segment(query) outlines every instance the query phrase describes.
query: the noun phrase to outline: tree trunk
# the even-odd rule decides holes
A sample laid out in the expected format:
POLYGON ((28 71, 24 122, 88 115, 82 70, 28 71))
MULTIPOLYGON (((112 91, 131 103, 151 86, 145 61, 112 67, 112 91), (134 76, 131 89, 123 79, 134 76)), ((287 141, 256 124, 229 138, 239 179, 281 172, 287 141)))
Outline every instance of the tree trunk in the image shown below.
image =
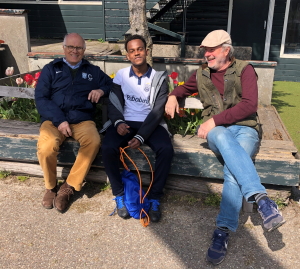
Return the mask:
POLYGON ((152 56, 152 51, 153 45, 151 37, 148 28, 147 24, 146 11, 146 0, 128 0, 129 10, 129 19, 131 28, 130 29, 131 35, 133 35, 137 34, 143 36, 145 39, 147 44, 148 54, 147 59, 147 63, 151 66, 153 65, 152 56))

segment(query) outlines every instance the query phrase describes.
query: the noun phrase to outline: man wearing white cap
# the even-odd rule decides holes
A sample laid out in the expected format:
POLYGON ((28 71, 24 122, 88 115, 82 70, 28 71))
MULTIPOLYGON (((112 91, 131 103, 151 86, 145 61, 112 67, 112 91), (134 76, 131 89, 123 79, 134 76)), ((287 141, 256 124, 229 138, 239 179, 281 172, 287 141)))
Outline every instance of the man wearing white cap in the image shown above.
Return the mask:
POLYGON ((233 57, 233 49, 230 36, 225 30, 216 30, 209 33, 204 39, 200 47, 205 49, 205 58, 207 63, 202 65, 189 79, 185 84, 176 88, 169 96, 165 110, 173 119, 175 111, 179 114, 179 106, 177 101, 198 92, 204 108, 202 113, 203 121, 198 130, 198 137, 206 139, 211 150, 223 157, 224 163, 224 181, 220 212, 217 218, 217 227, 213 235, 212 243, 206 255, 207 260, 215 264, 221 263, 224 259, 226 254, 230 231, 235 232, 238 226, 239 213, 242 205, 243 196, 249 202, 256 202, 263 221, 263 226, 269 231, 276 229, 285 222, 277 207, 276 203, 268 198, 264 187, 261 183, 251 158, 257 148, 259 141, 256 115, 258 99, 257 77, 253 67, 245 61, 238 60, 233 57))

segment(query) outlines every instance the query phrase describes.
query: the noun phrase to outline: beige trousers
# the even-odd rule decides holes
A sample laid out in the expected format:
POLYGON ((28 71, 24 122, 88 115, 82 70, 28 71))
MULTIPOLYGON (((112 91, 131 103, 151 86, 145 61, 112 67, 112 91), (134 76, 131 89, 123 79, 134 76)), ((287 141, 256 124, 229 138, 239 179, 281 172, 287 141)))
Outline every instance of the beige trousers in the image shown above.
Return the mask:
MULTIPOLYGON (((95 125, 94 121, 84 121, 77 124, 70 124, 70 128, 72 132, 72 137, 81 144, 80 146, 77 157, 67 179, 67 183, 75 188, 76 191, 80 191, 84 179, 87 174, 94 159, 99 150, 101 144, 101 140, 95 125)), ((52 123, 51 121, 44 121, 40 128, 40 136, 37 145, 37 155, 44 174, 45 186, 47 189, 51 189, 55 187, 57 183, 56 175, 57 157, 60 146, 66 138, 52 123)))

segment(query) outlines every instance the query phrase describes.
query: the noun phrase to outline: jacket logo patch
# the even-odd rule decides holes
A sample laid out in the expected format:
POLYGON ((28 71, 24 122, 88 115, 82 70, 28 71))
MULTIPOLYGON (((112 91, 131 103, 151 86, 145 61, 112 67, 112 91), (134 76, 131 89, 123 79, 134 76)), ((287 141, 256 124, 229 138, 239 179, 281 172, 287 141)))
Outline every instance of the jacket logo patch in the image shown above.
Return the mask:
POLYGON ((84 73, 82 73, 82 78, 85 79, 87 78, 87 73, 82 72, 84 73))
POLYGON ((93 78, 91 74, 88 74, 88 80, 91 81, 93 80, 93 78))

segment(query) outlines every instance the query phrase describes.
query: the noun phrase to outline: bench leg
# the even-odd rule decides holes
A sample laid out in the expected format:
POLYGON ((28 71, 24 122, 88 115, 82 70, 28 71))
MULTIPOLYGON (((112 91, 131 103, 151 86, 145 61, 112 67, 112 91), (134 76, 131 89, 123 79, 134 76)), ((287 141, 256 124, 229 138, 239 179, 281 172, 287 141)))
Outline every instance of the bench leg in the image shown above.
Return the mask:
POLYGON ((243 196, 243 201, 242 208, 245 213, 252 213, 253 211, 253 203, 248 203, 244 197, 243 196))

